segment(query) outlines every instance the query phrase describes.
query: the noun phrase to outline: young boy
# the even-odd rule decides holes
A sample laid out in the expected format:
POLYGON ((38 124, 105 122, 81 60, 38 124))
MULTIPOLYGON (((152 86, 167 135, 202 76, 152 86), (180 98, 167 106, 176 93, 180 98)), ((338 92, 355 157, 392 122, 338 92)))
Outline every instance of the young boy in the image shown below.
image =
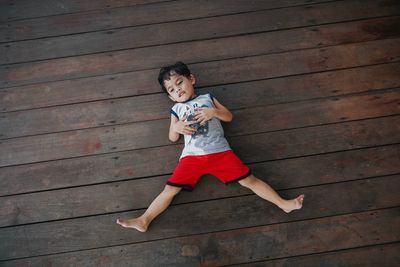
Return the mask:
POLYGON ((248 188, 262 198, 272 202, 287 213, 302 207, 304 195, 301 195, 294 199, 288 200, 282 199, 269 185, 252 175, 249 168, 234 154, 224 136, 224 132, 220 121, 230 122, 233 118, 232 113, 210 94, 196 95, 194 88, 196 79, 185 64, 180 61, 175 64, 161 68, 158 79, 162 88, 173 102, 178 102, 171 108, 171 120, 169 132, 169 139, 173 142, 178 141, 180 134, 184 135, 185 145, 178 164, 164 189, 153 201, 144 214, 137 218, 123 220, 118 218, 117 223, 124 227, 133 228, 141 232, 146 232, 151 221, 167 208, 176 194, 183 190, 192 191, 200 177, 205 174, 212 174, 225 183, 237 181, 243 186, 248 188))

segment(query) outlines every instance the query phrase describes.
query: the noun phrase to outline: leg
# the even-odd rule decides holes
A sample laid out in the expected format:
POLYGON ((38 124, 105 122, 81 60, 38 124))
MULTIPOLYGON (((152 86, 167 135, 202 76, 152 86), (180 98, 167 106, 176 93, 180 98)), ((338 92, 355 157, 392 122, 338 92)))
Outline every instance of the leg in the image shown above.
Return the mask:
POLYGON ((273 203, 279 207, 283 210, 288 213, 292 211, 292 210, 301 209, 304 198, 304 195, 301 195, 294 199, 288 200, 283 199, 279 196, 277 192, 266 183, 252 175, 246 178, 239 181, 241 185, 248 188, 260 197, 273 203))
POLYGON ((164 211, 170 204, 175 195, 181 191, 181 188, 168 185, 166 185, 164 189, 153 201, 148 208, 144 214, 137 218, 130 219, 126 220, 118 219, 117 223, 124 227, 133 228, 141 232, 146 232, 148 227, 152 220, 164 211))

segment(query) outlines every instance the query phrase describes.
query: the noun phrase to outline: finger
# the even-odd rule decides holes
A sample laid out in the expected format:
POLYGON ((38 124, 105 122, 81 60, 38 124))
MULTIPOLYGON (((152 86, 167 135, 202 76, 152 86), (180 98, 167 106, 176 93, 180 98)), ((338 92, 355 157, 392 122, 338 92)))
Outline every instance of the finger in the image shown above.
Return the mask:
POLYGON ((187 126, 197 123, 197 121, 195 120, 191 121, 190 121, 186 123, 187 126))
POLYGON ((202 118, 199 122, 201 125, 202 123, 202 125, 206 123, 207 119, 206 118, 202 118))
POLYGON ((184 134, 189 135, 191 135, 195 133, 195 131, 192 131, 186 130, 185 129, 184 134))
POLYGON ((185 127, 184 130, 192 132, 195 132, 197 130, 189 126, 187 127, 185 127))

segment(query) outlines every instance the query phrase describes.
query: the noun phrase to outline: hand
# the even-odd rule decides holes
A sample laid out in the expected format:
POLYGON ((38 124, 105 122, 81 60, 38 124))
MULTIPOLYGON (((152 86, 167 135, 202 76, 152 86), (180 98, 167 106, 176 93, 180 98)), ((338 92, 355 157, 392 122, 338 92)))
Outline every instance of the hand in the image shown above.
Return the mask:
POLYGON ((173 125, 173 130, 178 133, 180 134, 187 135, 191 135, 195 133, 196 131, 196 129, 192 128, 188 122, 186 120, 186 115, 185 117, 178 121, 173 125))
POLYGON ((215 115, 215 109, 211 108, 201 108, 193 115, 195 115, 194 117, 195 121, 201 124, 202 125, 204 125, 207 121, 212 119, 215 115))

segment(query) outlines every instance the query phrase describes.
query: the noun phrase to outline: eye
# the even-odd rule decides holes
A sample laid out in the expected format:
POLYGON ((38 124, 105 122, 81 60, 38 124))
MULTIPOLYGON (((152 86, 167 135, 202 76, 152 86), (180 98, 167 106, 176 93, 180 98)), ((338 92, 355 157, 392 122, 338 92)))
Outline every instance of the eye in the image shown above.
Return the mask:
POLYGON ((178 82, 178 85, 180 85, 183 81, 182 80, 178 82))

